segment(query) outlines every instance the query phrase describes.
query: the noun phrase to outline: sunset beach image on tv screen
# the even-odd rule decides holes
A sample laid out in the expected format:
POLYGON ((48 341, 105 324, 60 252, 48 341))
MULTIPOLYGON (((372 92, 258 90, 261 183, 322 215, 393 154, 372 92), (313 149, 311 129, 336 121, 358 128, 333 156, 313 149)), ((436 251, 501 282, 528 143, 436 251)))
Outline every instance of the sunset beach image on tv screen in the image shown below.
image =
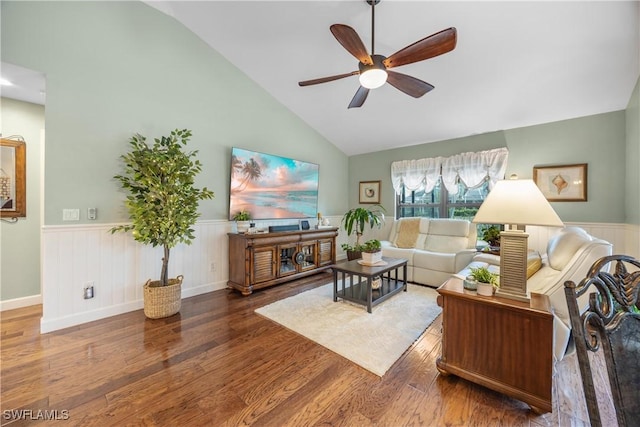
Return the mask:
POLYGON ((249 212, 252 219, 271 219, 304 218, 315 217, 317 213, 319 165, 278 156, 233 147, 231 157, 230 200, 229 220, 238 212, 244 210, 249 212))

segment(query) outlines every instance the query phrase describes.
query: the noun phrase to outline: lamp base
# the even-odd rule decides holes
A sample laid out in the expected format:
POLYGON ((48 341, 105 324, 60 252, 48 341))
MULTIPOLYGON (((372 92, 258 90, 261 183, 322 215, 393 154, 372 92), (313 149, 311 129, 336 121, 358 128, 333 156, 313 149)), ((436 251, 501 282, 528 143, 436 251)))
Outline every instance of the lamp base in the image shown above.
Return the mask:
POLYGON ((514 230, 500 232, 500 252, 500 287, 496 290, 496 295, 505 298, 528 302, 530 300, 527 294, 527 280, 526 276, 527 264, 527 253, 528 249, 527 244, 528 234, 522 231, 514 230))
POLYGON ((525 302, 530 302, 530 298, 528 296, 526 292, 523 294, 521 292, 505 290, 500 288, 498 288, 495 293, 495 296, 525 302))

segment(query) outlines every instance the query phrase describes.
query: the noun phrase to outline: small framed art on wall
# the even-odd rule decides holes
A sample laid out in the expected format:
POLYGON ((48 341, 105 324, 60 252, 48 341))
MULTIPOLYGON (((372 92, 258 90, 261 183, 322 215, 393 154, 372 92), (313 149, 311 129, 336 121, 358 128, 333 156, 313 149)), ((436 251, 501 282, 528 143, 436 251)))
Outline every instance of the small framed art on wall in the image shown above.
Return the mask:
POLYGON ((533 171, 533 179, 544 195, 549 201, 587 201, 587 163, 580 164, 545 166, 534 166, 533 171))
POLYGON ((364 204, 380 204, 380 185, 381 181, 361 181, 359 184, 359 203, 364 204))

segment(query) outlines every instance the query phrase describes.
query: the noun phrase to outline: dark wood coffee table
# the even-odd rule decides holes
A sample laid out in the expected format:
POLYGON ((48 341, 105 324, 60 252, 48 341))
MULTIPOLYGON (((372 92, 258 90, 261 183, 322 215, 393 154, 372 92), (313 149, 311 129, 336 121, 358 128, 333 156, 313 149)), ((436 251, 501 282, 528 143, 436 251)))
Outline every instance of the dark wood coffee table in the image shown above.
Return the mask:
POLYGON ((372 307, 382 302, 402 290, 407 291, 407 259, 383 257, 384 265, 367 266, 362 264, 357 260, 339 263, 332 265, 334 290, 333 295, 334 302, 338 302, 338 298, 367 306, 367 312, 372 313, 372 307), (372 289, 372 281, 379 277, 382 285, 377 289, 372 289), (398 272, 402 267, 402 279, 398 272), (339 290, 339 281, 341 285, 339 290))

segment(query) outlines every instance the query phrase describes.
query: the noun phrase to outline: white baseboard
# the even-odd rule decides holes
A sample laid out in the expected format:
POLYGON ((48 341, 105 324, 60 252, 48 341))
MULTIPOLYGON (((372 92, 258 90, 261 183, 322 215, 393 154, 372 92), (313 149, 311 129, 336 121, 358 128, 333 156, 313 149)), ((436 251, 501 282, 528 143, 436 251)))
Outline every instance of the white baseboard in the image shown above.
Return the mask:
POLYGON ((0 301, 0 312, 14 309, 26 307, 34 305, 42 304, 42 294, 30 296, 3 301, 0 301))
POLYGON ((206 284, 186 289, 182 291, 182 299, 203 294, 210 292, 227 288, 227 281, 221 281, 219 282, 206 284))
MULTIPOLYGON (((84 312, 72 315, 50 319, 43 317, 40 325, 41 333, 46 333, 101 319, 137 310, 143 309, 144 305, 143 300, 137 300, 131 302, 84 312)), ((226 288, 226 280, 225 282, 211 283, 183 290, 182 293, 182 299, 226 288)))
POLYGON ((143 301, 141 300, 111 306, 90 311, 86 311, 76 314, 54 318, 55 319, 48 319, 43 316, 41 319, 40 328, 42 334, 70 327, 89 322, 137 310, 143 308, 143 301))

